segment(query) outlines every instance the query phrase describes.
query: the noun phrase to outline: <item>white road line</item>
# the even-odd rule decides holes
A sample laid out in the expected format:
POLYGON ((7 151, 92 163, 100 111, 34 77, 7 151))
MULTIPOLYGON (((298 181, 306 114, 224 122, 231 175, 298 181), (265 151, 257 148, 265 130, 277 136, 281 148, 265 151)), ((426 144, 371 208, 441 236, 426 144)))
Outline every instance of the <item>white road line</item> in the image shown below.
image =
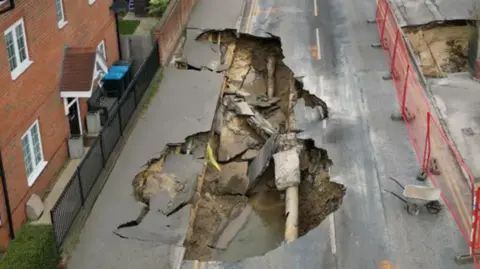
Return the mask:
POLYGON ((318 13, 317 0, 313 0, 314 4, 314 16, 318 16, 318 13))
POLYGON ((331 246, 331 250, 333 255, 335 255, 337 251, 336 246, 336 242, 335 229, 334 216, 332 212, 329 217, 330 234, 331 246))
POLYGON ((316 37, 317 53, 317 59, 320 60, 321 58, 320 43, 319 30, 320 29, 316 28, 316 37))

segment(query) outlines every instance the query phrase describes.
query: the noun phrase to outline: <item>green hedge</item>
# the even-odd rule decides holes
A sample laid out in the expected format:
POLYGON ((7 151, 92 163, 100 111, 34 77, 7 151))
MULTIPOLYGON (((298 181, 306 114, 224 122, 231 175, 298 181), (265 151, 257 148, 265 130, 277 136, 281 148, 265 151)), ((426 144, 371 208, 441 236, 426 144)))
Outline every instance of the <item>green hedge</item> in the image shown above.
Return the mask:
POLYGON ((39 225, 25 224, 20 231, 16 234, 16 238, 9 245, 6 253, 4 257, 0 262, 0 269, 55 269, 57 264, 58 257, 56 249, 52 226, 50 225, 39 225))

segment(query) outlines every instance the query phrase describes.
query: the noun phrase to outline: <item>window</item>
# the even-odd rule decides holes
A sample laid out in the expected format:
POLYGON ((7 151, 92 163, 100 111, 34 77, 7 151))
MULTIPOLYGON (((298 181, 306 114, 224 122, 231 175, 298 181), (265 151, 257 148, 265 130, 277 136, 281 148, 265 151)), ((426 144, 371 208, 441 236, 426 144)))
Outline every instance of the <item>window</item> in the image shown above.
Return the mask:
POLYGON ((104 59, 104 60, 108 59, 106 58, 105 43, 103 39, 97 47, 97 51, 104 59))
POLYGON ((4 32, 4 37, 7 50, 8 59, 10 67, 11 75, 12 79, 14 80, 24 72, 32 63, 29 58, 26 36, 25 35, 25 31, 24 22, 22 18, 14 24, 4 32))
POLYGON ((63 0, 55 0, 56 11, 56 15, 58 28, 63 28, 67 23, 66 19, 65 21, 65 16, 63 4, 63 0))
POLYGON ((44 159, 41 141, 39 125, 38 120, 26 131, 22 138, 22 149, 25 167, 27 176, 27 180, 28 186, 32 186, 35 181, 38 177, 46 165, 44 159))

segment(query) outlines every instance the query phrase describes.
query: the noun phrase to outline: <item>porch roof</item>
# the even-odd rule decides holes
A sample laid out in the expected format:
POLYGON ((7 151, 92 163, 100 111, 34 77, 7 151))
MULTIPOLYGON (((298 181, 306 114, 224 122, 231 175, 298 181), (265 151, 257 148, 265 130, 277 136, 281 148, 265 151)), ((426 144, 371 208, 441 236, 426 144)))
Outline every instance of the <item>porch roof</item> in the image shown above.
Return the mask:
POLYGON ((106 72, 106 64, 101 56, 99 56, 95 48, 78 48, 66 47, 65 49, 60 80, 60 93, 62 97, 80 97, 87 98, 91 97, 92 90, 100 78, 99 79, 96 66, 99 60, 102 71, 106 72))

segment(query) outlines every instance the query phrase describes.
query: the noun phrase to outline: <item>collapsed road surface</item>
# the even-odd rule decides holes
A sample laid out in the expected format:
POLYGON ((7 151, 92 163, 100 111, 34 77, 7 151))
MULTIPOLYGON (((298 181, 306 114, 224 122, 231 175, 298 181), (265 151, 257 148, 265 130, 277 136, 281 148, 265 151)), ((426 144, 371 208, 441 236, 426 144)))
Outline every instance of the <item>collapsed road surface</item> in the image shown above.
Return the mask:
POLYGON ((145 205, 136 219, 119 225, 113 233, 125 239, 186 246, 185 258, 191 260, 217 260, 232 261, 264 254, 282 244, 284 240, 291 241, 315 228, 340 206, 345 192, 345 186, 331 181, 328 172, 333 163, 326 150, 316 147, 312 139, 297 139, 295 134, 298 130, 294 112, 298 110, 309 111, 313 120, 320 122, 328 117, 327 104, 304 90, 302 83, 294 79, 293 74, 284 64, 280 40, 276 38, 257 38, 246 35, 237 36, 233 30, 209 31, 187 30, 184 45, 174 63, 179 68, 201 70, 200 74, 207 72, 220 73, 221 65, 226 65, 224 90, 220 92, 220 97, 212 132, 194 134, 186 138, 186 143, 170 143, 159 156, 148 161, 147 167, 136 175, 132 183, 135 200, 145 205), (185 57, 191 47, 196 45, 201 52, 214 51, 210 61, 196 57, 185 57), (178 218, 184 215, 185 210, 190 212, 188 230, 178 218), (205 163, 204 174, 199 175, 201 159, 210 160, 205 163), (166 229, 155 228, 155 223, 168 223, 166 229))
POLYGON ((305 138, 313 138, 318 146, 326 149, 335 164, 330 171, 331 179, 346 185, 347 192, 342 205, 331 220, 323 223, 307 235, 290 244, 283 245, 265 255, 234 262, 202 262, 186 261, 181 268, 339 268, 446 268, 469 268, 455 264, 453 258, 456 253, 466 250, 462 237, 449 213, 445 211, 435 217, 423 215, 412 217, 404 212, 403 205, 398 199, 384 194, 383 189, 395 188, 388 181, 388 176, 393 176, 403 183, 418 184, 414 179, 419 168, 405 128, 401 123, 390 121, 389 116, 396 105, 393 84, 380 78, 387 72, 383 51, 372 48, 371 44, 378 42, 377 25, 365 23, 374 17, 376 1, 294 0, 260 0, 248 2, 251 9, 245 12, 241 31, 263 37, 274 35, 281 38, 285 64, 304 82, 304 88, 326 101, 330 109, 329 118, 321 123, 308 120, 307 113, 302 121, 300 112, 295 114, 305 125, 305 131, 298 136, 305 138))

